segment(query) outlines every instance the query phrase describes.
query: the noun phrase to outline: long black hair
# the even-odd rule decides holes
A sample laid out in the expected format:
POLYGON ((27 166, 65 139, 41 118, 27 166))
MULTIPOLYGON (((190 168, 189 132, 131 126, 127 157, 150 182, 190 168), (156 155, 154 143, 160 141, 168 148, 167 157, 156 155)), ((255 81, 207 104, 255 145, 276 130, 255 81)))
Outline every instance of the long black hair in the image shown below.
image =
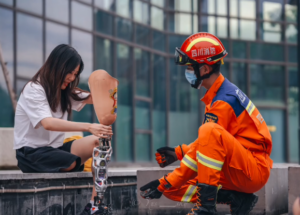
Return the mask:
POLYGON ((60 104, 61 110, 64 114, 67 111, 70 115, 71 111, 71 99, 74 99, 76 101, 82 101, 88 98, 80 98, 78 94, 85 91, 77 88, 80 80, 80 75, 84 68, 84 64, 81 57, 78 53, 74 48, 70 46, 65 44, 61 44, 56 47, 50 54, 44 65, 40 69, 33 77, 30 81, 34 83, 39 84, 44 88, 49 105, 52 111, 55 112, 60 104), (79 64, 79 70, 77 75, 74 81, 72 82, 63 90, 61 88, 67 74, 72 73, 79 64))

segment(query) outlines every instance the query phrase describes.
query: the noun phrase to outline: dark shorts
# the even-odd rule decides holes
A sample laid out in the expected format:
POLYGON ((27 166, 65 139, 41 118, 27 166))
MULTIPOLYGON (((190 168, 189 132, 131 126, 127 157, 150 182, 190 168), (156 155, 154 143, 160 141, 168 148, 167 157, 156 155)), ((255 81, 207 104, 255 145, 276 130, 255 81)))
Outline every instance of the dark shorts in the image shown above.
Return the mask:
POLYGON ((77 171, 81 171, 84 169, 84 165, 81 165, 81 158, 77 156, 70 153, 73 141, 71 141, 66 143, 62 146, 58 148, 48 147, 34 148, 28 147, 24 147, 16 150, 16 157, 18 161, 18 166, 22 172, 27 173, 38 173, 36 172, 45 173, 51 173, 60 172, 61 169, 65 169, 69 167, 76 160, 76 165, 74 169, 71 170, 71 172, 77 171))

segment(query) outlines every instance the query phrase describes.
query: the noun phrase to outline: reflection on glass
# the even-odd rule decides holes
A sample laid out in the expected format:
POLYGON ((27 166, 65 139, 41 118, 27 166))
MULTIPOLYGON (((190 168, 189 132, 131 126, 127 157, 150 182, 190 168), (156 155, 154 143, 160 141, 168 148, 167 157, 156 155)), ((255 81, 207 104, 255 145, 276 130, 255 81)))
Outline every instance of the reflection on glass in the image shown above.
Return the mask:
POLYGON ((152 27, 160 30, 164 30, 164 15, 163 10, 159 9, 155 7, 151 7, 151 25, 152 27))
POLYGON ((132 85, 131 81, 132 73, 131 75, 132 68, 130 54, 130 48, 122 44, 117 44, 117 65, 116 63, 117 74, 116 78, 119 80, 118 91, 118 119, 116 122, 117 135, 116 140, 116 148, 113 150, 116 150, 117 156, 118 161, 132 161, 132 142, 133 138, 132 135, 132 85))
POLYGON ((239 12, 240 12, 239 14, 241 18, 251 18, 255 19, 256 17, 256 1, 254 0, 240 0, 239 3, 239 12))
MULTIPOLYGON (((1 3, 9 5, 13 5, 13 0, 0 0, 0 4, 1 3)), ((0 125, 0 127, 1 127, 1 126, 0 125)))
POLYGON ((18 75, 24 77, 28 78, 32 78, 37 72, 40 68, 43 62, 42 56, 42 20, 29 16, 18 13, 17 16, 17 41, 18 47, 17 54, 17 71, 18 75), (30 54, 28 54, 28 50, 30 50, 30 54))
POLYGON ((193 21, 192 19, 193 23, 193 33, 195 33, 199 32, 198 27, 198 15, 193 15, 193 21))
POLYGON ((84 69, 80 76, 82 82, 86 82, 88 79, 93 70, 93 60, 92 55, 93 51, 92 46, 92 35, 88 33, 83 32, 78 30, 73 29, 72 32, 72 37, 71 45, 75 48, 82 58, 84 65, 84 69))
POLYGON ((95 64, 96 68, 94 69, 103 69, 109 73, 111 75, 113 75, 113 60, 111 56, 113 56, 113 42, 109 41, 111 40, 100 38, 102 37, 96 37, 95 42, 96 42, 95 55, 95 64))
POLYGON ((92 30, 92 8, 89 6, 82 4, 81 3, 72 1, 72 25, 89 30, 92 30))
POLYGON ((164 1, 166 0, 151 0, 151 3, 154 5, 161 6, 159 7, 164 7, 164 3, 166 3, 164 1))
POLYGON ((276 24, 265 22, 263 24, 262 31, 263 39, 264 41, 273 42, 279 42, 283 39, 281 37, 282 33, 281 30, 281 26, 280 24, 276 24))
POLYGON ((256 25, 255 21, 241 20, 240 21, 240 38, 246 40, 255 40, 256 38, 256 25))
POLYGON ((286 33, 286 38, 287 42, 292 43, 297 43, 297 39, 298 33, 297 27, 294 25, 290 25, 292 24, 288 25, 287 24, 285 35, 286 33))
POLYGON ((134 52, 134 56, 136 68, 136 95, 148 97, 150 96, 150 62, 149 64, 150 58, 150 54, 147 52, 143 51, 140 49, 135 49, 134 52))
POLYGON ((185 40, 186 40, 187 36, 171 35, 169 35, 169 53, 174 54, 176 46, 177 47, 179 47, 179 49, 185 40))
POLYGON ((69 36, 68 38, 69 31, 67 27, 49 22, 46 22, 46 58, 48 58, 48 57, 51 52, 57 45, 64 44, 68 44, 69 36))
POLYGON ((298 55, 297 46, 289 46, 288 49, 288 56, 289 62, 299 63, 298 62, 298 55))
POLYGON ((298 10, 296 5, 294 5, 286 4, 285 6, 285 10, 286 20, 289 22, 297 22, 297 12, 298 10))
MULTIPOLYGON (((10 26, 13 26, 13 15, 12 11, 0 8, 0 34, 1 40, 5 41, 5 43, 1 43, 1 47, 3 52, 3 57, 8 69, 11 83, 14 83, 13 72, 13 28, 10 26)), ((3 74, 2 69, 1 69, 0 76, 0 99, 1 103, 0 108, 0 127, 14 127, 14 113, 9 94, 8 93, 7 88, 3 74)))
POLYGON ((216 4, 217 6, 217 14, 220 15, 227 15, 227 0, 217 0, 216 4))
POLYGON ((125 40, 131 41, 132 39, 133 30, 132 29, 132 22, 129 20, 124 19, 119 17, 116 17, 115 20, 116 20, 117 28, 117 37, 118 37, 125 40))
POLYGON ((95 6, 100 7, 98 8, 102 8, 104 9, 113 11, 115 3, 115 0, 100 0, 102 1, 97 0, 95 1, 94 2, 95 6))
POLYGON ((192 15, 188 14, 179 13, 175 13, 175 31, 176 33, 185 34, 191 34, 192 32, 192 15))
POLYGON ((246 46, 246 42, 236 41, 232 41, 232 52, 233 52, 232 54, 233 58, 237 58, 246 59, 246 55, 247 51, 246 46))
POLYGON ((230 21, 230 38, 235 39, 239 38, 239 32, 238 23, 238 19, 231 18, 230 21))
POLYGON ((263 9, 262 8, 263 12, 262 17, 264 20, 273 21, 281 21, 282 13, 282 3, 276 2, 264 1, 262 5, 263 9))
POLYGON ((232 83, 234 84, 246 94, 247 94, 247 68, 245 63, 233 63, 232 66, 232 75, 233 75, 232 79, 232 83))
POLYGON ((269 44, 263 43, 251 43, 250 48, 250 58, 253 59, 261 60, 274 61, 284 61, 284 50, 282 45, 269 44))
POLYGON ((290 161, 293 162, 298 163, 299 161, 299 141, 298 137, 299 113, 299 102, 298 97, 299 93, 298 72, 296 67, 291 67, 287 70, 289 70, 289 80, 288 97, 289 95, 288 102, 288 107, 289 113, 288 117, 289 127, 288 132, 290 144, 289 143, 290 152, 289 150, 290 156, 290 161))
POLYGON ((230 11, 230 16, 234 16, 237 17, 238 15, 238 0, 230 0, 230 5, 229 9, 230 11))
POLYGON ((162 33, 158 31, 153 30, 152 32, 153 36, 153 48, 161 51, 165 51, 165 34, 162 33))
POLYGON ((138 22, 144 23, 145 24, 149 24, 149 5, 146 3, 140 2, 142 1, 135 0, 134 3, 133 8, 134 6, 134 20, 138 22))
POLYGON ((192 88, 185 78, 185 67, 178 66, 174 64, 174 59, 169 59, 170 73, 170 93, 169 97, 170 101, 169 124, 169 138, 171 146, 175 146, 184 143, 188 144, 194 141, 198 137, 197 133, 199 125, 200 125, 198 112, 199 108, 198 106, 199 102, 198 91, 192 88))
POLYGON ((181 11, 192 12, 192 1, 190 0, 180 1, 182 0, 171 0, 170 2, 169 0, 169 5, 170 9, 177 10, 177 11, 181 11))
POLYGON ((262 65, 250 64, 251 78, 251 98, 256 104, 269 105, 284 105, 284 79, 285 81, 284 71, 283 67, 279 66, 269 65, 262 65))
POLYGON ((283 110, 269 109, 264 109, 260 108, 259 110, 265 121, 268 126, 272 126, 277 129, 275 130, 277 131, 270 132, 272 137, 272 144, 273 144, 272 148, 271 159, 276 163, 282 163, 286 162, 285 157, 285 133, 284 135, 285 129, 284 123, 285 121, 285 114, 283 110))
POLYGON ((150 40, 150 29, 146 27, 136 24, 135 32, 136 38, 136 43, 142 45, 147 46, 151 45, 149 44, 150 40))
POLYGON ((135 128, 138 129, 145 130, 149 130, 151 129, 150 120, 151 119, 150 114, 150 103, 148 102, 140 101, 136 101, 135 114, 135 128))
POLYGON ((216 28, 215 17, 213 16, 207 16, 209 17, 204 16, 201 18, 202 26, 202 31, 205 32, 206 32, 216 35, 216 28))
POLYGON ((229 64, 225 59, 224 64, 223 66, 222 64, 220 70, 223 76, 229 80, 230 80, 229 75, 229 64))
POLYGON ((151 136, 148 134, 141 134, 137 133, 138 134, 135 134, 136 147, 135 154, 137 163, 138 162, 150 162, 151 155, 150 157, 151 149, 151 136))
POLYGON ((69 15, 69 8, 68 10, 69 1, 65 0, 47 0, 45 1, 46 7, 46 17, 58 21, 66 23, 68 23, 69 15))
POLYGON ((216 10, 215 12, 216 8, 215 10, 216 7, 215 0, 202 0, 201 3, 201 11, 202 13, 215 14, 216 10))
POLYGON ((102 33, 110 35, 114 34, 113 33, 113 17, 112 15, 100 10, 94 10, 95 16, 95 30, 102 33))
POLYGON ((122 16, 129 18, 131 17, 131 13, 130 2, 129 0, 123 0, 121 1, 116 1, 116 13, 122 16))
POLYGON ((218 17, 217 20, 217 36, 220 37, 225 37, 226 39, 227 35, 227 18, 218 17))
POLYGON ((198 11, 198 0, 192 0, 192 11, 197 13, 198 11))
POLYGON ((28 11, 39 14, 42 14, 42 5, 43 1, 39 0, 26 0, 28 1, 20 0, 16 0, 17 6, 17 7, 25 10, 28 11))
POLYGON ((152 127, 153 135, 153 149, 155 150, 161 147, 166 146, 166 132, 167 134, 166 127, 166 88, 165 90, 166 83, 165 60, 162 56, 156 55, 154 55, 153 62, 153 80, 154 84, 153 93, 153 110, 152 115, 153 129, 152 127))
MULTIPOLYGON (((229 51, 229 43, 227 39, 222 39, 224 38, 220 39, 227 52, 229 51)), ((228 53, 227 57, 226 58, 230 57, 232 53, 228 53)))

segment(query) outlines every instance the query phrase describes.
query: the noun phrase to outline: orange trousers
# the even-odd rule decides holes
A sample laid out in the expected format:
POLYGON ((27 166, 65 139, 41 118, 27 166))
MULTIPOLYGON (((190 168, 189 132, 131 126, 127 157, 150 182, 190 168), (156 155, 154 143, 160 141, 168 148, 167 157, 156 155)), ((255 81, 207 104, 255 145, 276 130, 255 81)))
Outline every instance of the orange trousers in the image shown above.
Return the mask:
POLYGON ((215 123, 206 123, 199 128, 198 141, 196 141, 190 145, 189 150, 185 155, 181 163, 181 166, 168 175, 167 179, 174 186, 168 190, 165 190, 163 194, 168 198, 175 201, 190 202, 195 203, 196 201, 197 182, 215 186, 222 185, 222 189, 231 190, 248 193, 253 193, 259 190, 267 183, 272 165, 272 161, 265 152, 255 152, 245 149, 241 143, 232 135, 219 125, 215 123))

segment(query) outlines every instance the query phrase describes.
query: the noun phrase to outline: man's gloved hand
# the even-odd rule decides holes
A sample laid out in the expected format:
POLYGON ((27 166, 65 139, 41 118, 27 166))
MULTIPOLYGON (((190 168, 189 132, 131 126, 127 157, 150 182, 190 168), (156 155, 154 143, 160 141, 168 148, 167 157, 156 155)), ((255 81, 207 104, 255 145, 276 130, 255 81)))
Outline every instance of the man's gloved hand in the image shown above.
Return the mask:
POLYGON ((158 163, 162 168, 169 165, 178 160, 175 150, 175 148, 168 147, 166 146, 167 147, 162 147, 158 149, 157 148, 157 153, 155 153, 156 159, 158 163))
POLYGON ((162 192, 161 192, 157 189, 160 184, 159 180, 158 179, 153 181, 145 185, 140 188, 141 193, 140 194, 143 198, 148 199, 158 199, 162 196, 162 192))

